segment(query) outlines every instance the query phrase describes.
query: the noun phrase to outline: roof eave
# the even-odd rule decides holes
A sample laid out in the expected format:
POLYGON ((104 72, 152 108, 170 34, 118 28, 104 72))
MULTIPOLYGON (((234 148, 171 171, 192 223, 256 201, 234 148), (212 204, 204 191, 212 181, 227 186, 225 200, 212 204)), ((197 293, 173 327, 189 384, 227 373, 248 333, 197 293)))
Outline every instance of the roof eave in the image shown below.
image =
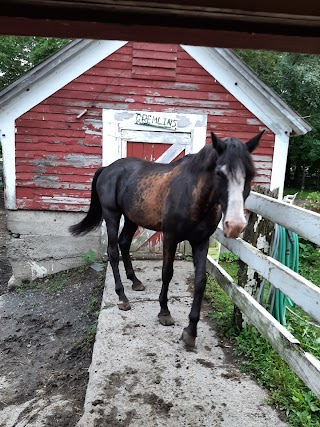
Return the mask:
POLYGON ((291 108, 288 105, 278 94, 261 80, 235 53, 228 49, 216 48, 217 51, 234 67, 247 79, 249 83, 255 86, 259 91, 273 106, 284 118, 290 122, 293 132, 297 135, 303 135, 309 132, 313 129, 300 115, 291 108))
POLYGON ((35 83, 46 75, 51 72, 53 68, 67 60, 94 41, 92 40, 76 39, 67 44, 52 55, 28 71, 21 77, 0 91, 0 107, 2 107, 24 91, 28 90, 28 86, 35 83))

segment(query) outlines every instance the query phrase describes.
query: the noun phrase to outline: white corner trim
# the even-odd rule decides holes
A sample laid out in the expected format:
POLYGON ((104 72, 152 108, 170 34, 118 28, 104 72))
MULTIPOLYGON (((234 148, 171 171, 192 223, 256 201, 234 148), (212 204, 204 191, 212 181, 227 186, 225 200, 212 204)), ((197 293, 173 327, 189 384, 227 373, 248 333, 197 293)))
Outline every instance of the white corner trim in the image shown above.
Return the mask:
POLYGON ((126 41, 105 41, 94 41, 85 45, 79 52, 74 54, 71 58, 66 59, 57 65, 48 70, 48 72, 40 78, 30 82, 23 92, 9 100, 0 110, 2 116, 17 118, 69 83, 126 44, 126 41))
POLYGON ((15 187, 16 181, 15 158, 15 121, 11 119, 12 120, 0 120, 0 134, 2 147, 3 157, 3 170, 5 189, 5 207, 12 210, 16 209, 16 191, 15 187))
POLYGON ((275 135, 274 153, 273 155, 272 170, 270 186, 270 190, 275 190, 273 189, 279 188, 279 193, 278 198, 282 200, 283 194, 285 177, 287 160, 289 144, 289 136, 285 135, 285 138, 282 134, 280 138, 280 135, 275 135))
POLYGON ((241 103, 266 126, 275 134, 284 135, 292 129, 292 123, 286 117, 282 111, 271 103, 271 101, 264 95, 233 66, 224 56, 220 54, 219 49, 181 45, 182 48, 190 55, 229 92, 241 103))

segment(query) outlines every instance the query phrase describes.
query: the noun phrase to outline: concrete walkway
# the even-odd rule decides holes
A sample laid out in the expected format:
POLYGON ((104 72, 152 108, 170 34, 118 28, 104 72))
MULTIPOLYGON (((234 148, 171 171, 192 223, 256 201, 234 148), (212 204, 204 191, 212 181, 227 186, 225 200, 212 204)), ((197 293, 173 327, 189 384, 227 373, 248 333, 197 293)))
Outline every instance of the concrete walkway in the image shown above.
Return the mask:
MULTIPOLYGON (((169 292, 171 313, 177 322, 174 326, 164 327, 158 323, 157 316, 159 310, 158 297, 161 285, 161 261, 136 261, 135 265, 138 276, 146 286, 145 292, 133 292, 129 281, 125 280, 126 291, 132 306, 131 311, 123 312, 118 310, 111 269, 107 272, 106 285, 93 355, 83 416, 77 426, 82 427, 108 426, 113 427, 169 427, 243 427, 280 427, 288 425, 279 419, 276 411, 266 405, 266 392, 257 385, 227 360, 219 344, 219 340, 206 318, 205 311, 199 323, 197 346, 195 352, 187 352, 179 339, 183 328, 187 324, 191 301, 189 289, 193 270, 192 262, 176 261, 174 275, 169 292)), ((122 270, 122 278, 126 276, 122 270)))

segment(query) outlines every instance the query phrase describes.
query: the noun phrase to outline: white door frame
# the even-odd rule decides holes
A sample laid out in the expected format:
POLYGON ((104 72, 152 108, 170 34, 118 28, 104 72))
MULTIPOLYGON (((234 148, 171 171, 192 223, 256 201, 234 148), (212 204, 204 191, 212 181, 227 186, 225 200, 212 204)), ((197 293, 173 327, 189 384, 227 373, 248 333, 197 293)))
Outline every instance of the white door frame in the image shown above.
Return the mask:
MULTIPOLYGON (((141 114, 141 111, 115 110, 103 110, 102 118, 103 122, 102 151, 102 165, 106 166, 120 158, 126 157, 127 153, 127 138, 132 141, 135 136, 130 135, 128 131, 139 131, 139 142, 166 143, 176 144, 180 145, 182 143, 174 140, 174 135, 181 133, 189 133, 192 139, 186 148, 186 154, 198 152, 206 143, 207 119, 207 115, 174 113, 155 113, 160 117, 164 117, 172 121, 176 121, 176 129, 161 128, 157 126, 136 124, 136 120, 137 114, 141 114), (172 140, 163 141, 162 131, 172 135, 172 140)), ((160 161, 165 162, 165 159, 160 161)))

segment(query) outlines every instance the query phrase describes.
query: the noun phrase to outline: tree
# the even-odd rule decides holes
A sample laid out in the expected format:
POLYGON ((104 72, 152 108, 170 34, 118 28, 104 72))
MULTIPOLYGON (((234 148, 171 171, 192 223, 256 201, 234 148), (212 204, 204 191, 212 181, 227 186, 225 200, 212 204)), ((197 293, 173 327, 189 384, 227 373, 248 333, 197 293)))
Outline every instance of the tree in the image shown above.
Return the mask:
MULTIPOLYGON (((66 44, 70 40, 62 39, 32 37, 5 36, 0 36, 0 90, 7 86, 20 77, 30 69, 51 55, 57 50, 66 44)), ((2 152, 0 143, 0 159, 2 152)))
POLYGON ((0 90, 7 86, 20 77, 27 71, 45 59, 67 43, 70 40, 62 39, 32 37, 6 36, 0 36, 0 90))
POLYGON ((271 87, 295 110, 313 127, 313 130, 304 136, 296 137, 292 137, 290 140, 286 178, 286 185, 304 189, 305 181, 309 187, 319 187, 320 161, 320 57, 316 55, 308 55, 296 53, 282 53, 267 51, 258 51, 238 50, 237 53, 257 74, 263 81, 271 87))

